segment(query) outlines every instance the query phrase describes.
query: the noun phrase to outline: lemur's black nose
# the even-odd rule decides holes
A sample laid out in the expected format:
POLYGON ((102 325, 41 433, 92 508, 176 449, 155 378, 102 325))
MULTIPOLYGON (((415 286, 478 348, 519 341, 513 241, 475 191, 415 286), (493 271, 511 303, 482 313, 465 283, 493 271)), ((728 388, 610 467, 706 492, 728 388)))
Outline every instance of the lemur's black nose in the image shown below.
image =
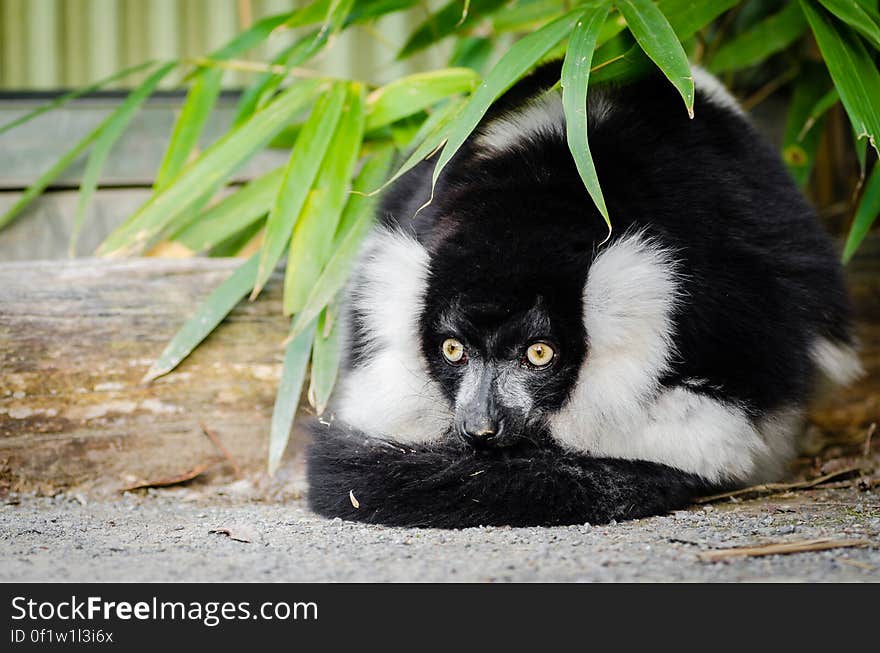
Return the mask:
POLYGON ((469 443, 476 447, 487 446, 491 446, 500 436, 504 426, 501 422, 486 418, 476 421, 466 421, 463 425, 461 430, 463 438, 469 443))

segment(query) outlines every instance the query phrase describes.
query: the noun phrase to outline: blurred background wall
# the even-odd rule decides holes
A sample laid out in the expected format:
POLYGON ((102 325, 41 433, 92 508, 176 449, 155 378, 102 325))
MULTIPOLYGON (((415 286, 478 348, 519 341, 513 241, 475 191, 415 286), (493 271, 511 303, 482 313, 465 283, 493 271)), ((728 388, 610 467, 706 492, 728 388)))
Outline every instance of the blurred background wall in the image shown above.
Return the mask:
MULTIPOLYGON (((121 69, 150 59, 191 58, 202 56, 223 44, 256 20, 307 4, 307 0, 0 0, 0 91, 31 91, 78 87, 105 77, 121 69)), ((441 46, 402 65, 394 63, 394 55, 412 29, 424 19, 425 9, 443 4, 434 0, 424 2, 424 8, 392 15, 371 26, 365 26, 347 33, 325 52, 319 65, 322 70, 337 75, 379 82, 400 74, 444 65, 447 53, 441 46)), ((266 60, 289 39, 279 35, 264 48, 256 49, 247 57, 252 60, 266 60)), ((248 81, 247 73, 228 72, 224 81, 226 88, 240 87, 248 81)), ((172 78, 165 83, 165 88, 174 87, 179 80, 172 78)), ((130 86, 136 79, 129 78, 120 86, 130 86)))

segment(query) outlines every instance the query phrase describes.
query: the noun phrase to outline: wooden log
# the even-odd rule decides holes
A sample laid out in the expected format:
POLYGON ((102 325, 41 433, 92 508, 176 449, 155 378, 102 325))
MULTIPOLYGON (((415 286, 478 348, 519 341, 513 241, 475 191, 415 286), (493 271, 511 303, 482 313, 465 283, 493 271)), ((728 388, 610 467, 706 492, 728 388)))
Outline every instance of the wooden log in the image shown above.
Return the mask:
POLYGON ((0 264, 0 487, 49 491, 59 487, 100 484, 120 487, 132 482, 182 474, 219 453, 200 428, 201 421, 214 431, 245 472, 265 469, 269 423, 279 376, 287 324, 281 313, 280 280, 274 277, 257 303, 242 302, 219 329, 174 372, 146 386, 140 378, 200 301, 242 261, 225 259, 159 260, 155 259, 113 260, 81 260, 0 264))

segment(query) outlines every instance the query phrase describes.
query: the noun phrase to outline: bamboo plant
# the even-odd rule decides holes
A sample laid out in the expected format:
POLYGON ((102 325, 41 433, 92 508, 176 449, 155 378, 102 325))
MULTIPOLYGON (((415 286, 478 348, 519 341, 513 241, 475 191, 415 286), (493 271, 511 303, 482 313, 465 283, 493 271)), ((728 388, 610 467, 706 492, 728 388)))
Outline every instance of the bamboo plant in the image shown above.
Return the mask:
POLYGON ((318 415, 326 409, 336 378, 340 352, 336 324, 338 296, 369 227, 378 192, 431 153, 437 153, 434 181, 495 100, 543 60, 562 57, 561 86, 569 146, 582 179, 610 233, 615 219, 607 210, 588 143, 586 96, 590 84, 625 83, 658 67, 681 96, 683 112, 695 112, 692 62, 733 82, 781 69, 773 88, 789 98, 782 156, 800 186, 808 185, 827 112, 840 103, 851 125, 859 176, 853 196, 853 217, 843 256, 849 261, 880 211, 880 166, 874 165, 880 134, 880 13, 875 0, 453 0, 429 16, 409 36, 396 57, 404 60, 428 48, 452 45, 449 67, 406 76, 376 88, 361 80, 332 78, 308 69, 309 62, 332 45, 340 33, 421 4, 418 0, 314 0, 305 6, 260 20, 220 49, 197 61, 150 61, 66 95, 1 128, 0 132, 136 72, 147 76, 101 124, 57 160, 0 219, 0 228, 10 222, 80 155, 88 151, 71 242, 72 253, 109 152, 156 86, 174 71, 186 73, 187 92, 148 200, 99 246, 100 256, 137 256, 167 243, 191 254, 237 255, 254 251, 198 308, 146 373, 146 382, 172 371, 245 297, 255 300, 284 256, 283 311, 291 320, 270 434, 269 471, 275 471, 285 450, 303 386, 318 415), (256 72, 240 99, 229 132, 196 156, 199 139, 219 96, 224 70, 244 68, 256 72), (267 146, 289 149, 288 163, 217 199, 236 168, 267 146), (288 34, 290 43, 269 62, 244 62, 240 59, 272 35, 288 34))

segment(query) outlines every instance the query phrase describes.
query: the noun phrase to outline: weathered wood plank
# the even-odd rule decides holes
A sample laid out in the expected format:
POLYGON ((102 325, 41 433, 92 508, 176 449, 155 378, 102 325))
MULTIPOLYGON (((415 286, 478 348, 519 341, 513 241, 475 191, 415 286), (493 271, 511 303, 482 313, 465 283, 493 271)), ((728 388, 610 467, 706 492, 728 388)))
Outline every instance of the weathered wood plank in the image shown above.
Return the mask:
MULTIPOLYGON (((64 107, 47 113, 0 135, 0 189, 18 189, 26 187, 52 166, 59 157, 92 130, 119 104, 118 100, 86 100, 75 101, 64 107)), ((151 186, 167 145, 180 100, 155 100, 144 105, 110 153, 102 174, 101 184, 105 186, 151 186)), ((233 180, 246 180, 277 167, 286 161, 288 153, 280 150, 264 150, 256 155, 234 175, 233 180)), ((209 117, 201 143, 203 148, 213 142, 228 129, 235 112, 235 102, 224 98, 209 117)), ((32 102, 5 101, 0 106, 0 124, 5 124, 23 115, 38 105, 32 102)), ((78 185, 85 168, 86 154, 71 165, 53 185, 65 187, 78 185)))
MULTIPOLYGON (((4 262, 68 258, 68 246, 78 200, 78 193, 74 191, 48 192, 38 198, 22 212, 21 216, 0 232, 0 262, 4 262)), ((94 194, 87 210, 85 224, 79 239, 77 251, 85 255, 92 254, 107 235, 147 200, 150 195, 149 189, 101 189, 94 194)), ((0 214, 6 211, 21 197, 21 192, 0 192, 0 214)))
POLYGON ((36 262, 0 265, 0 462, 0 479, 15 488, 45 488, 102 482, 118 486, 134 477, 148 479, 186 471, 217 453, 198 425, 203 421, 214 430, 246 471, 263 470, 267 454, 267 433, 277 383, 287 322, 281 315, 279 279, 274 279, 257 303, 243 302, 217 331, 175 372, 145 387, 139 380, 198 302, 241 262, 232 260, 204 259, 180 261, 145 259, 122 261, 83 259, 74 261, 36 262))

